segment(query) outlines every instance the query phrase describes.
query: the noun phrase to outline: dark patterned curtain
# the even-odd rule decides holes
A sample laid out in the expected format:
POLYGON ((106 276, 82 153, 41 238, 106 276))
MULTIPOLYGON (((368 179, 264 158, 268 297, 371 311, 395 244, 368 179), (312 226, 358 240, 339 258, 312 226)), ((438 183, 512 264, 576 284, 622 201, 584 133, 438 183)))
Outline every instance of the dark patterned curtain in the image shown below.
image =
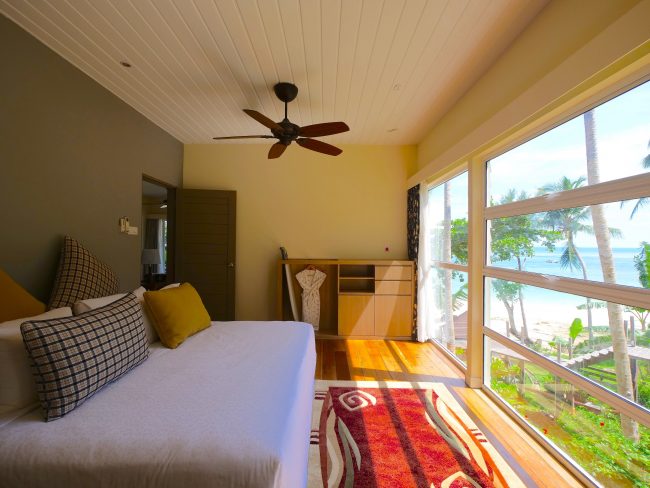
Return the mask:
POLYGON ((419 193, 420 189, 420 184, 408 189, 407 200, 407 238, 408 260, 415 260, 415 278, 416 288, 414 296, 413 325, 412 323, 412 337, 416 337, 417 311, 417 276, 418 254, 419 241, 420 203, 419 193))

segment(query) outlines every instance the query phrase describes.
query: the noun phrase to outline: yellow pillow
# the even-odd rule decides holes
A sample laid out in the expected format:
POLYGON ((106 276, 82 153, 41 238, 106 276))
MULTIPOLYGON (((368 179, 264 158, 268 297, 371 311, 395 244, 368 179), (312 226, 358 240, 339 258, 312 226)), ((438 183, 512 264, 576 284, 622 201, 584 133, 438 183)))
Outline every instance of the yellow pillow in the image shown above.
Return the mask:
POLYGON ((45 304, 39 301, 30 294, 0 268, 0 322, 39 315, 45 312, 45 304))
POLYGON ((175 348, 190 336, 210 326, 210 317, 194 287, 188 283, 184 283, 177 287, 154 291, 144 292, 144 301, 150 313, 155 328, 163 345, 170 348, 175 348))

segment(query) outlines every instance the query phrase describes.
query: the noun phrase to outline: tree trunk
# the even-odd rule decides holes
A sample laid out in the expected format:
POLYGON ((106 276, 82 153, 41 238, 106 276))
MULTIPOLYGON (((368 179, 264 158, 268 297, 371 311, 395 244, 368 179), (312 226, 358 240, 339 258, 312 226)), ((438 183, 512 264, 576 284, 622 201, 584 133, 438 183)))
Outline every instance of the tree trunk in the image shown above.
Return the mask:
POLYGON ((503 303, 507 311, 508 315, 508 329, 512 335, 518 338, 520 335, 518 331, 515 326, 514 309, 514 304, 510 304, 507 300, 502 300, 502 304, 503 303))
MULTIPOLYGON (((452 271, 444 268, 444 302, 446 347, 450 352, 455 353, 455 333, 453 321, 453 305, 452 282, 452 271)), ((443 233, 443 239, 442 260, 445 262, 451 262, 451 205, 450 182, 444 183, 444 210, 443 233)))
MULTIPOLYGON (((589 342, 590 346, 593 346, 593 331, 592 306, 590 298, 586 298, 587 314, 588 333, 589 337, 589 342)), ((580 263, 584 280, 588 280, 587 275, 586 266, 582 258, 578 252, 575 253, 580 263)))
MULTIPOLYGON (((522 318, 521 339, 522 343, 526 344, 530 344, 530 340, 528 331, 527 320, 525 312, 524 302, 523 297, 522 287, 519 287, 518 294, 519 301, 521 314, 522 318)), ((523 271, 523 265, 519 256, 517 256, 518 270, 523 271)))
MULTIPOLYGON (((617 381, 617 390, 620 395, 634 402, 634 396, 632 376, 625 332, 623 322, 623 308, 618 304, 607 302, 609 325, 612 343, 617 381)), ((610 236, 603 205, 591 205, 591 212, 594 232, 597 242, 604 282, 615 284, 616 280, 615 269, 610 240, 610 236)), ((598 155, 595 134, 595 123, 593 110, 584 113, 584 123, 587 163, 588 185, 600 183, 598 155)), ((637 423, 628 417, 621 414, 621 427, 625 436, 638 442, 639 436, 637 423)))

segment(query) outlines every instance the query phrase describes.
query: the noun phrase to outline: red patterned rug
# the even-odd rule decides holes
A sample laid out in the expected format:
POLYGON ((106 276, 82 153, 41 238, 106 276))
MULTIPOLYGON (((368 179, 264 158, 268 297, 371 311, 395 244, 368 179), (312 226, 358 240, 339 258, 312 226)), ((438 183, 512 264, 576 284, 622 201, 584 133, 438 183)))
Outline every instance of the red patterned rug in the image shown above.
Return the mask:
POLYGON ((316 381, 309 464, 309 488, 324 487, 391 487, 461 488, 494 487, 524 487, 525 485, 513 471, 467 415, 446 387, 439 383, 372 382, 316 381))

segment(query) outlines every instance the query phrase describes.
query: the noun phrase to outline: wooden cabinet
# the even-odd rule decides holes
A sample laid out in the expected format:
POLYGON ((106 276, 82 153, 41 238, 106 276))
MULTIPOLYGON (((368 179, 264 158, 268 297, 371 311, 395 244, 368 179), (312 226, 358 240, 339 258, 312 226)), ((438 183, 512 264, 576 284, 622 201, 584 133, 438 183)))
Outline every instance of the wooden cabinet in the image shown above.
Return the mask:
POLYGON ((339 294, 338 299, 338 334, 347 336, 349 335, 366 336, 375 334, 375 297, 372 295, 355 295, 339 294))
POLYGON ((382 295, 380 296, 375 296, 374 309, 375 307, 375 314, 374 335, 385 337, 406 337, 411 336, 412 316, 412 301, 410 296, 400 296, 382 295))
POLYGON ((311 265, 326 273, 327 277, 319 291, 321 300, 321 314, 318 334, 322 336, 410 338, 413 320, 413 296, 415 291, 414 276, 414 263, 409 261, 375 260, 288 259, 279 261, 278 274, 278 286, 281 292, 278 301, 278 319, 283 320, 294 320, 286 290, 289 284, 283 267, 288 266, 292 277, 291 281, 296 297, 300 297, 300 287, 294 276, 306 267, 311 265))

